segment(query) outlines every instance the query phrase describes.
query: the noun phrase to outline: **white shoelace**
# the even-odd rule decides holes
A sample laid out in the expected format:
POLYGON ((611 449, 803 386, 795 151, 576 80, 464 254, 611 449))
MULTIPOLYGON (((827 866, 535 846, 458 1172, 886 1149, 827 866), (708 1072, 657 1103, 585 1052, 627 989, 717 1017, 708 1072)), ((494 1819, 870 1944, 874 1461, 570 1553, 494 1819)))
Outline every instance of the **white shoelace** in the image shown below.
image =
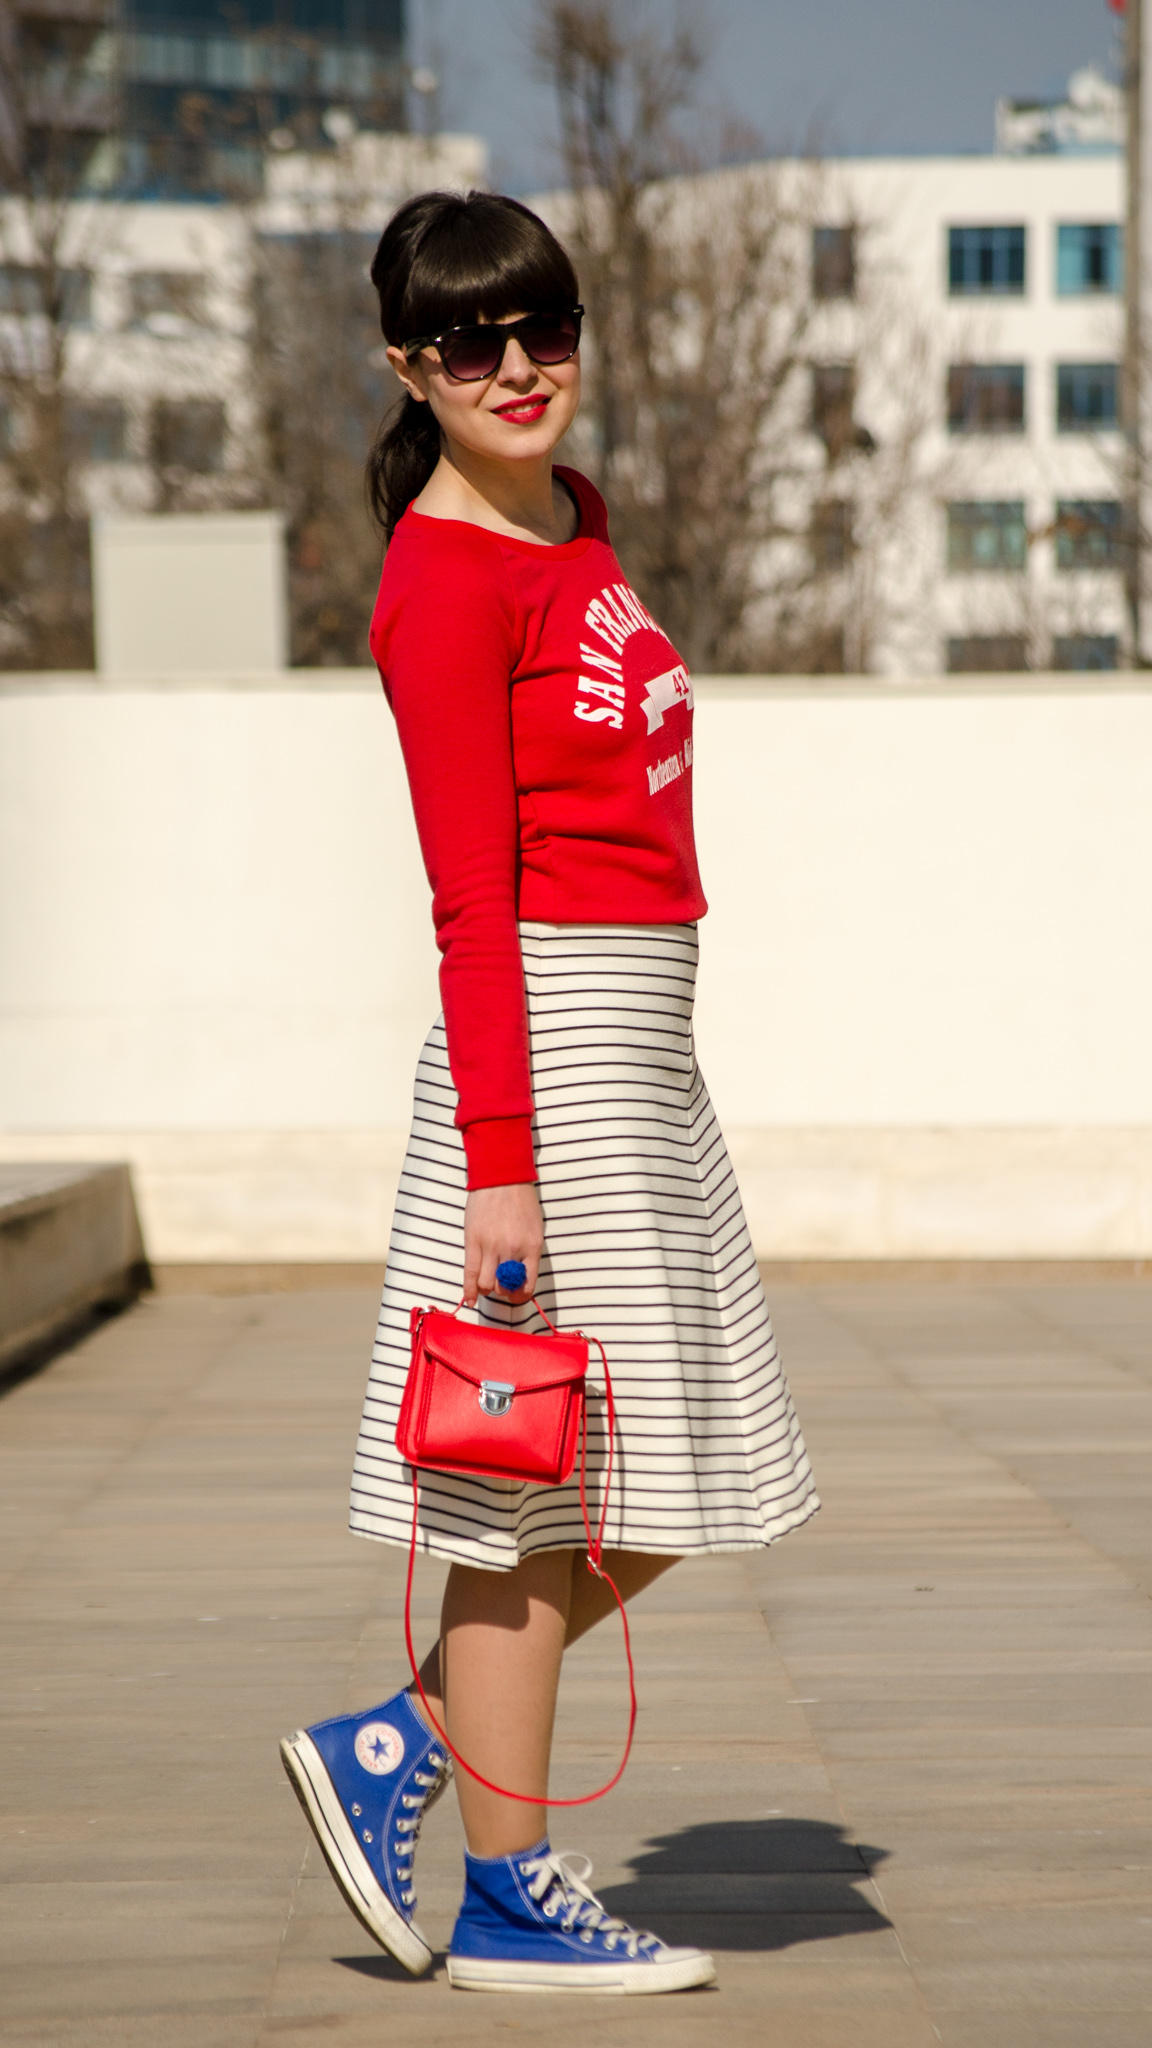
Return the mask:
POLYGON ((395 1822, 396 1834, 406 1834, 407 1840, 393 1842, 394 1856, 407 1862, 407 1869, 397 1868, 397 1877, 400 1883, 409 1887, 400 1894, 404 1905, 415 1905, 416 1894, 411 1885, 414 1857, 423 1818, 431 1795, 445 1780, 448 1768, 447 1760, 432 1750, 426 1760, 432 1768, 431 1773, 417 1771, 413 1773, 413 1781, 423 1789, 416 1795, 402 1794, 402 1805, 414 1811, 407 1817, 400 1815, 395 1822))
POLYGON ((633 1929, 623 1921, 608 1914, 587 1884, 593 1867, 590 1858, 574 1852, 551 1852, 546 1856, 516 1860, 519 1872, 530 1879, 529 1894, 548 1919, 558 1918, 562 1932, 578 1932, 580 1939, 590 1944, 598 1934, 607 1950, 612 1951, 620 1944, 629 1957, 635 1958, 641 1950, 661 1946, 658 1936, 633 1929))

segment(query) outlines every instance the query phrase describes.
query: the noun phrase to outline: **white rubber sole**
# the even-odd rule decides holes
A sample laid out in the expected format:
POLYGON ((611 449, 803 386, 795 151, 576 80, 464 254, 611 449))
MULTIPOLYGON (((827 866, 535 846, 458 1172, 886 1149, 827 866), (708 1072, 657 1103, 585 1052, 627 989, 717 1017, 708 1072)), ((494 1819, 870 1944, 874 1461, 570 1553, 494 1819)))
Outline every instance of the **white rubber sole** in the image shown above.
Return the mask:
POLYGON ((448 1956, 447 1976, 453 1989, 499 1993, 554 1993, 598 1995, 640 1995, 673 1992, 711 1984, 717 1976, 712 1956, 694 1949, 662 1962, 634 1962, 573 1964, 502 1961, 448 1956))
POLYGON ((349 1907, 370 1935, 413 1975, 425 1974, 433 1959, 432 1949, 417 1928, 398 1913, 378 1882, 341 1807, 321 1755, 303 1729, 279 1744, 283 1765, 330 1870, 349 1907))

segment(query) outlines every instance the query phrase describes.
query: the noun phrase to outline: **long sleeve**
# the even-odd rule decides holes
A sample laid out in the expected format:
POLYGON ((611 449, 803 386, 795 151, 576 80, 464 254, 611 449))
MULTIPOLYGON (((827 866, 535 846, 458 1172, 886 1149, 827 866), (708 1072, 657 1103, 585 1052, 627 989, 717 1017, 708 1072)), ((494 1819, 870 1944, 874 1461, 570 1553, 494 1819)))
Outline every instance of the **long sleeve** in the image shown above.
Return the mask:
POLYGON ((500 551, 481 530, 427 520, 438 529, 427 544, 420 533, 395 537, 371 634, 372 649, 396 718, 425 866, 433 891, 433 920, 442 957, 440 979, 450 1066, 460 1100, 456 1120, 464 1136, 470 1188, 535 1180, 527 1016, 517 918, 518 811, 511 738, 511 677, 516 658, 516 602, 500 551))

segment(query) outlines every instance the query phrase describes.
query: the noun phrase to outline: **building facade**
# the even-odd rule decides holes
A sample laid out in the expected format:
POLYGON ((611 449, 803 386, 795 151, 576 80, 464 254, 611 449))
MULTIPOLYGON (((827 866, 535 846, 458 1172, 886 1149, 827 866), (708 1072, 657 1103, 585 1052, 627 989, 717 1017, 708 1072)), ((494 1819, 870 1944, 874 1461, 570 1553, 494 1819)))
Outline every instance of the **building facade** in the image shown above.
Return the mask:
POLYGON ((837 367, 837 347, 854 376, 858 419, 882 443, 903 400, 916 397, 886 384, 892 359, 868 344, 880 328, 916 335, 916 348, 906 351, 906 374, 925 383, 929 402, 915 464, 925 496, 918 541, 921 600, 916 618, 904 613, 901 631, 876 648, 873 666, 895 672, 1116 668, 1127 659, 1121 502, 1125 453, 1119 415, 1123 330, 1124 157, 1113 149, 972 157, 841 161, 829 168, 828 222, 813 234, 813 280, 840 321, 828 330, 830 362, 812 366, 817 385, 837 367), (841 246, 835 275, 829 269, 838 234, 841 246))
MULTIPOLYGON (((807 258, 794 271, 810 301, 791 427, 798 484, 785 572, 810 585, 819 668, 897 675, 1115 668, 1129 661, 1119 391, 1123 317, 1123 152, 1096 132, 1117 112, 1100 80, 1079 108, 1000 112, 1005 149, 989 156, 844 159, 791 167, 803 204, 807 258)), ((325 244, 350 241, 359 267, 390 208, 413 189, 485 182, 485 153, 474 137, 420 139, 373 125, 399 116, 401 4, 373 5, 370 43, 361 0, 296 0, 290 25, 263 0, 216 19, 224 0, 134 0, 115 33, 123 61, 119 190, 78 197, 52 262, 58 322, 67 329, 65 425, 87 510, 193 508, 250 502, 260 406, 255 392, 253 250, 281 248, 315 284, 325 244), (269 53, 295 50, 287 69, 269 53)), ((0 199, 0 343, 21 362, 48 271, 43 253, 23 244, 28 207, 0 199)), ((333 346, 357 354, 348 385, 373 381, 373 338, 359 315, 333 346)), ((0 443, 15 450, 22 432, 18 384, 8 373, 0 400, 0 443)), ((731 204, 726 172, 703 182, 707 206, 731 204)), ((563 199, 540 202, 563 229, 563 199)))
POLYGON ((320 149, 338 140, 346 122, 371 132, 400 131, 405 125, 404 0, 220 0, 123 0, 114 49, 121 93, 118 180, 123 190, 153 197, 233 196, 259 190, 267 149, 320 149))
POLYGON ((331 149, 351 126, 378 134, 406 128, 405 0, 15 0, 0 15, 0 119, 8 185, 25 174, 61 186, 158 199, 247 199, 260 190, 268 150, 331 149))

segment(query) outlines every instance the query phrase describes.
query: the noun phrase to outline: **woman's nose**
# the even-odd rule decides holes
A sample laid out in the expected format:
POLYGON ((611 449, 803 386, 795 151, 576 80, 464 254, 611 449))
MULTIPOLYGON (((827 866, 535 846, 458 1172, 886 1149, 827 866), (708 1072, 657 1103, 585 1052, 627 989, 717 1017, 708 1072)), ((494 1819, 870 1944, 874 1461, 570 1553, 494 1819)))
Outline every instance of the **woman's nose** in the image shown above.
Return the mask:
POLYGON ((520 382, 535 379, 536 367, 527 356, 516 338, 510 338, 506 345, 504 355, 499 374, 498 381, 520 382))

